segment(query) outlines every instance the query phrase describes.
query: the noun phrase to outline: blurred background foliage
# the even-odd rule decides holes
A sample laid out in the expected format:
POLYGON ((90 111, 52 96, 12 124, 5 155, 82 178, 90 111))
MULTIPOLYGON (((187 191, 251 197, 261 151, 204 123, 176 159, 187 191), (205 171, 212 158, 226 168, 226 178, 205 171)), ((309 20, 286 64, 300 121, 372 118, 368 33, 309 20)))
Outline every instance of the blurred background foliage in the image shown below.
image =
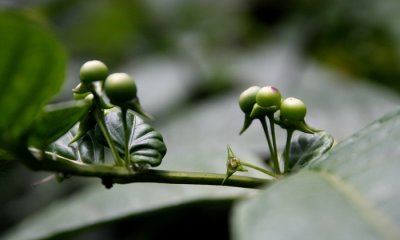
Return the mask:
MULTIPOLYGON (((387 96, 392 103, 398 103, 397 96, 400 92, 400 18, 398 14, 400 2, 396 0, 373 1, 369 0, 353 1, 341 0, 325 1, 311 0, 289 1, 269 0, 223 0, 219 1, 203 0, 186 1, 182 0, 95 0, 46 0, 24 1, 2 0, 0 6, 4 10, 21 12, 54 32, 63 43, 70 58, 70 65, 64 92, 55 101, 71 99, 70 89, 78 83, 77 72, 83 62, 90 59, 99 59, 108 64, 111 69, 131 70, 137 78, 139 89, 148 95, 141 96, 143 103, 158 120, 155 124, 159 126, 168 125, 168 120, 183 115, 197 104, 204 102, 209 105, 214 103, 208 101, 231 93, 236 95, 255 81, 247 80, 258 78, 251 75, 269 75, 269 72, 241 72, 249 67, 238 67, 235 58, 252 63, 258 59, 251 54, 267 48, 269 52, 292 50, 294 59, 286 62, 280 71, 295 72, 290 83, 295 87, 297 82, 310 76, 306 74, 297 77, 298 70, 312 63, 323 66, 336 74, 346 81, 361 82, 371 82, 385 93, 376 98, 387 96), (290 68, 293 61, 298 69, 294 71, 290 68), (142 82, 141 77, 155 80, 142 82), (162 101, 151 95, 164 96, 162 101), (286 42, 283 46, 276 42, 286 42)), ((85 179, 73 179, 62 185, 52 181, 32 187, 32 183, 49 176, 44 173, 33 173, 18 164, 10 162, 2 165, 0 170, 1 212, 0 232, 4 232, 30 214, 54 201, 82 190, 93 181, 85 179)), ((187 206, 179 210, 167 210, 168 214, 182 224, 194 214, 198 218, 192 224, 205 223, 209 227, 216 226, 209 219, 217 219, 222 229, 220 235, 228 239, 228 214, 231 201, 224 204, 200 204, 203 209, 210 209, 212 216, 202 213, 196 204, 187 206)), ((87 231, 80 238, 106 236, 117 236, 121 239, 128 239, 132 234, 123 236, 119 231, 130 223, 139 224, 137 217, 112 224, 107 228, 97 227, 97 231, 87 231)), ((145 216, 141 226, 159 221, 154 215, 145 216)), ((144 231, 137 230, 137 235, 143 239, 157 239, 157 234, 147 238, 144 231)), ((337 135, 347 136, 357 123, 354 123, 337 135)), ((368 114, 377 110, 365 108, 353 114, 368 114)), ((168 229, 179 229, 179 224, 169 224, 168 229)), ((284 86, 285 79, 274 80, 284 86)), ((265 69, 274 71, 275 64, 265 69)), ((239 119, 234 127, 238 127, 242 123, 239 119)), ((164 216, 163 221, 171 222, 164 216)), ((270 84, 264 79, 264 85, 270 84)), ((313 90, 320 90, 315 85, 313 90)))
POLYGON ((357 1, 334 0, 329 3, 317 0, 285 1, 265 0, 239 1, 162 1, 76 1, 59 0, 61 1, 45 1, 41 4, 30 6, 37 10, 36 14, 44 18, 59 34, 73 57, 90 58, 100 58, 112 65, 117 65, 128 59, 139 59, 144 55, 158 53, 191 55, 182 49, 182 42, 191 37, 199 46, 201 51, 210 52, 239 51, 253 46, 267 39, 289 25, 294 25, 298 32, 297 37, 305 54, 348 74, 374 81, 400 91, 398 81, 400 74, 399 60, 400 56, 399 43, 400 33, 396 11, 400 4, 393 0, 387 0, 379 2, 367 0, 357 1))

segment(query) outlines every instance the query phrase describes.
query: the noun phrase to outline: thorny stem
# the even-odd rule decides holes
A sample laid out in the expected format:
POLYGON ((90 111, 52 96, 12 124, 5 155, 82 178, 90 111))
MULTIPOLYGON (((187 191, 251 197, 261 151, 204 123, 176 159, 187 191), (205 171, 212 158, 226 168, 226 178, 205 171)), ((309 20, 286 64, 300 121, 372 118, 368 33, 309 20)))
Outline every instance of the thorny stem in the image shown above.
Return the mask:
MULTIPOLYGON (((146 170, 139 172, 133 172, 123 167, 101 164, 92 165, 70 160, 47 151, 44 159, 39 161, 34 158, 29 161, 35 161, 40 165, 35 170, 58 172, 77 176, 92 177, 98 177, 112 182, 110 183, 128 184, 126 183, 145 182, 175 184, 211 185, 221 186, 221 183, 225 177, 225 174, 194 172, 168 171, 166 170, 146 170)), ((261 186, 276 181, 273 179, 266 179, 241 176, 232 176, 225 181, 224 186, 228 186, 246 188, 258 188, 261 186)), ((39 150, 31 150, 35 152, 39 150)))

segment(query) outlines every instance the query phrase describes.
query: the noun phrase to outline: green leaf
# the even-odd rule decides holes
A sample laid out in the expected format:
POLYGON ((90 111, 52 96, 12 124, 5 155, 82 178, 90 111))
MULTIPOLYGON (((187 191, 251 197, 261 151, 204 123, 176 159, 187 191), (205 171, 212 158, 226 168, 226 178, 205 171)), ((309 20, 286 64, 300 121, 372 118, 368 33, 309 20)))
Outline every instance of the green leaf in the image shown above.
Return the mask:
POLYGON ((30 144, 36 147, 42 148, 48 145, 53 142, 59 138, 67 132, 87 113, 90 108, 91 104, 85 101, 72 101, 70 102, 65 102, 57 104, 48 105, 44 108, 43 112, 40 116, 35 123, 31 132, 30 133, 30 144))
POLYGON ((0 41, 1 45, 0 64, 0 108, 1 112, 0 123, 0 144, 6 145, 18 142, 32 124, 35 118, 47 101, 58 92, 64 80, 65 54, 59 42, 43 27, 33 23, 25 18, 9 13, 2 12, 0 16, 0 41))
POLYGON ((53 155, 53 159, 57 155, 74 161, 79 159, 79 155, 77 153, 77 148, 78 144, 76 143, 69 145, 69 143, 73 138, 76 135, 78 127, 74 126, 73 128, 57 140, 49 145, 46 149, 46 152, 53 155))
POLYGON ((54 158, 60 157, 75 161, 80 161, 86 163, 104 163, 104 147, 95 139, 94 131, 90 131, 81 139, 76 142, 69 144, 76 135, 78 131, 78 125, 75 125, 73 128, 56 141, 50 144, 46 149, 46 154, 47 154, 54 158))
POLYGON ((315 160, 296 174, 264 190, 255 198, 241 202, 236 206, 233 217, 233 233, 237 239, 308 239, 400 239, 400 209, 397 204, 400 197, 399 173, 400 167, 400 149, 397 144, 400 137, 400 110, 379 120, 354 136, 339 144, 328 153, 315 160))
POLYGON ((297 139, 291 143, 290 153, 289 166, 291 172, 297 171, 303 167, 309 162, 320 157, 324 154, 330 149, 331 149, 334 143, 333 137, 329 133, 323 132, 313 134, 303 134, 299 135, 297 139))
MULTIPOLYGON (((144 122, 139 116, 135 115, 132 111, 127 111, 127 123, 129 135, 129 149, 131 160, 136 163, 143 165, 149 164, 154 167, 160 165, 163 158, 167 151, 162 135, 158 132, 150 125, 144 122)), ((123 155, 125 151, 124 129, 123 131, 121 112, 114 109, 112 111, 108 111, 105 115, 105 122, 110 133, 112 139, 115 144, 118 151, 123 155)), ((98 128, 95 132, 98 132, 99 140, 107 147, 107 143, 98 128)))

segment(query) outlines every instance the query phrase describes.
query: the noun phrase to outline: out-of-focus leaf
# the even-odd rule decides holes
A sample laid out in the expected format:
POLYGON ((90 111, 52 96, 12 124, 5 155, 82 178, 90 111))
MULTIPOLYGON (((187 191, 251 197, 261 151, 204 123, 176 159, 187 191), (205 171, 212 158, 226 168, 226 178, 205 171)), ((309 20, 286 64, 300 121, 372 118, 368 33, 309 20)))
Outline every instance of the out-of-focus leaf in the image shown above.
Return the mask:
MULTIPOLYGON (((144 165, 148 164, 154 167, 160 165, 163 158, 167 150, 162 136, 159 132, 155 131, 153 127, 143 121, 139 116, 135 115, 132 111, 127 111, 127 122, 129 137, 129 148, 130 158, 132 162, 144 165)), ((105 122, 117 149, 123 156, 125 152, 125 141, 124 130, 122 124, 121 112, 113 110, 105 114, 105 122)), ((107 146, 107 144, 99 129, 95 130, 99 132, 100 140, 103 143, 107 146)))
POLYGON ((320 157, 328 151, 333 146, 334 142, 333 137, 329 134, 325 132, 322 132, 311 135, 309 134, 302 134, 298 136, 297 140, 292 142, 291 144, 289 162, 289 167, 291 172, 296 171, 300 169, 309 162, 320 157))
POLYGON ((240 202, 236 207, 233 217, 233 233, 236 239, 308 239, 400 239, 400 209, 397 204, 400 197, 399 171, 400 167, 400 149, 397 142, 400 137, 400 110, 386 116, 355 135, 339 144, 328 153, 313 161, 306 167, 293 176, 281 181, 267 189, 263 190, 259 195, 252 199, 240 202))
POLYGON ((22 136, 32 124, 36 116, 41 110, 44 104, 54 95, 58 92, 64 80, 65 54, 59 42, 44 28, 20 16, 9 13, 0 12, 0 43, 1 47, 0 62, 0 108, 1 112, 0 123, 0 144, 9 144, 19 140, 22 136))
POLYGON ((42 114, 35 123, 31 132, 30 133, 30 142, 33 146, 41 148, 46 146, 53 142, 70 130, 82 117, 86 114, 90 107, 90 103, 83 101, 73 101, 71 102, 67 102, 56 104, 46 106, 42 114))

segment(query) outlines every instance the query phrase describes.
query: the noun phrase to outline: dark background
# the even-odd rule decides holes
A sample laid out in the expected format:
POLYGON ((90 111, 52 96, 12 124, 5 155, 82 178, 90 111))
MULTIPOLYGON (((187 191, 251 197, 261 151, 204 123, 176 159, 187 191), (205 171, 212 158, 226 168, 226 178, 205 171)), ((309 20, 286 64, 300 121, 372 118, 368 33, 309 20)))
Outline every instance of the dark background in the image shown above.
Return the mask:
MULTIPOLYGON (((64 91, 54 101, 72 99, 70 89, 77 84, 76 72, 85 60, 100 59, 113 69, 125 69, 129 66, 146 66, 148 71, 158 71, 158 59, 173 58, 186 63, 190 70, 184 92, 167 108, 154 106, 152 113, 158 119, 172 119, 181 109, 227 93, 246 88, 246 80, 236 81, 229 67, 229 55, 240 56, 261 46, 272 46, 280 36, 296 48, 300 63, 311 61, 345 76, 347 80, 357 82, 369 82, 393 95, 400 94, 400 20, 398 16, 399 2, 395 0, 377 1, 364 0, 358 1, 336 0, 332 1, 302 0, 297 1, 261 0, 186 1, 182 0, 156 1, 108 1, 104 0, 14 1, 1 1, 0 7, 8 11, 19 11, 49 27, 63 43, 69 56, 69 70, 64 91)), ((206 238, 212 232, 214 237, 229 238, 229 217, 232 201, 202 201, 148 214, 90 228, 78 233, 67 233, 54 237, 58 239, 134 239, 187 238, 177 233, 183 228, 192 233, 191 239, 206 238), (153 227, 160 231, 152 231, 153 227)), ((45 173, 32 173, 19 163, 9 162, 0 164, 0 217, 0 233, 10 229, 22 219, 53 201, 77 193, 96 180, 70 179, 61 184, 53 180, 38 185, 34 184, 49 175, 45 173)), ((164 86, 169 86, 168 79, 160 79, 164 86)), ((156 82, 148 87, 156 89, 160 86, 156 82)))

